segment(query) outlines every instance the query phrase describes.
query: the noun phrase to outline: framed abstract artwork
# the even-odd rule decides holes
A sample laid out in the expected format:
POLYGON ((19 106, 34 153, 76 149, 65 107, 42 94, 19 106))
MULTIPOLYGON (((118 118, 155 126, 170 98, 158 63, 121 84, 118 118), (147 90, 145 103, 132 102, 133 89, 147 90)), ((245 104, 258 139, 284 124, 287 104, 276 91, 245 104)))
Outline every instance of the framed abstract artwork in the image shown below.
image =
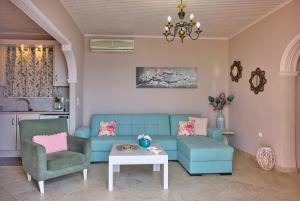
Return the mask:
POLYGON ((198 73, 197 68, 193 67, 136 67, 136 88, 197 88, 198 86, 198 73))

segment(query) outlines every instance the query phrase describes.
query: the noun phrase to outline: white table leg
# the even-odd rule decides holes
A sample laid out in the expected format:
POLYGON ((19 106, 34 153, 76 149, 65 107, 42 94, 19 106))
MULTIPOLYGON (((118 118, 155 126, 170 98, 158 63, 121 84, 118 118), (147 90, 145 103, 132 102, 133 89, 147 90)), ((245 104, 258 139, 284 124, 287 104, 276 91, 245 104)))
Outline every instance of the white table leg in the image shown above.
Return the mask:
POLYGON ((223 135, 223 143, 227 145, 229 144, 229 137, 225 135, 223 135))
POLYGON ((44 194, 44 181, 38 181, 38 184, 40 191, 41 194, 44 194))
POLYGON ((31 181, 31 176, 28 172, 27 174, 26 172, 28 181, 31 181))
POLYGON ((168 189, 168 162, 167 160, 164 164, 164 173, 163 177, 164 177, 163 181, 164 189, 168 189))
POLYGON ((114 165, 113 167, 113 171, 116 172, 120 172, 120 165, 114 165))
POLYGON ((85 182, 87 179, 87 169, 84 169, 83 172, 83 178, 85 182))
POLYGON ((113 189, 113 164, 109 163, 109 170, 108 181, 108 185, 109 191, 112 191, 113 189))
POLYGON ((160 164, 153 164, 153 171, 160 171, 160 164))

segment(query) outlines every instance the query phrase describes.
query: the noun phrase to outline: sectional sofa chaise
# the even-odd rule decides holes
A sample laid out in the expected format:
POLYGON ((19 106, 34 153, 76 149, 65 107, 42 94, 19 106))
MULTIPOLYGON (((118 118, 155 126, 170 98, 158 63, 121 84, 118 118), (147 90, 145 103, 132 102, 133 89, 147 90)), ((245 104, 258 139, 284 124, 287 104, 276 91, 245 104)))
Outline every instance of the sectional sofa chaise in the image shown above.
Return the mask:
POLYGON ((91 139, 91 162, 99 162, 108 161, 108 157, 113 144, 132 143, 137 143, 137 135, 142 134, 147 134, 151 136, 152 140, 152 144, 160 144, 166 151, 170 160, 178 160, 181 165, 186 169, 189 174, 201 174, 210 173, 231 174, 232 172, 233 148, 222 143, 222 131, 214 128, 208 128, 208 136, 177 136, 178 128, 178 124, 180 120, 187 120, 189 116, 201 117, 200 115, 194 114, 110 114, 94 114, 91 118, 91 123, 90 127, 86 126, 80 128, 75 131, 75 136, 91 139), (117 122, 116 136, 98 136, 100 121, 111 121, 114 120, 117 122))

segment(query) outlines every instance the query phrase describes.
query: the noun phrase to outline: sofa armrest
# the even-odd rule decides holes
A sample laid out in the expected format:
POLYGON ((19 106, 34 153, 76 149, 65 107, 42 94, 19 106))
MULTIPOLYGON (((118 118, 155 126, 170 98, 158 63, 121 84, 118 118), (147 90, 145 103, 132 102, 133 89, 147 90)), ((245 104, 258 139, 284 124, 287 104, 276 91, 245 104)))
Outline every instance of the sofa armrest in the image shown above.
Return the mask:
POLYGON ((223 136, 222 131, 221 129, 213 128, 208 128, 208 137, 209 137, 215 140, 222 142, 223 136))
POLYGON ((36 143, 29 140, 24 140, 23 139, 21 148, 22 158, 22 164, 25 171, 29 173, 34 178, 39 181, 43 181, 45 178, 45 174, 47 171, 47 157, 45 148, 41 145, 36 143))
POLYGON ((83 126, 77 129, 76 130, 74 135, 78 137, 85 138, 89 138, 90 136, 90 127, 86 126, 83 126))
POLYGON ((90 160, 90 152, 91 148, 90 139, 78 137, 70 135, 69 134, 67 139, 68 141, 68 150, 81 153, 85 155, 86 155, 87 159, 90 160))

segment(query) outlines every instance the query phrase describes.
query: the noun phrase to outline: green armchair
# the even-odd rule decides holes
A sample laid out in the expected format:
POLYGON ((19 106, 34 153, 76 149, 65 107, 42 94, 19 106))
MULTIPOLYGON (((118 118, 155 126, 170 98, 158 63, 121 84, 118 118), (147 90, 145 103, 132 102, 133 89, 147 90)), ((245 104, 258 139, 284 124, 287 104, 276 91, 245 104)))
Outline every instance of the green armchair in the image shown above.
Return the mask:
POLYGON ((42 120, 24 120, 19 122, 21 142, 21 146, 22 164, 23 168, 27 174, 28 181, 31 181, 31 177, 38 181, 39 188, 41 193, 44 194, 44 181, 48 179, 57 177, 83 170, 84 181, 87 177, 87 169, 90 164, 90 140, 88 139, 67 135, 68 151, 62 151, 49 154, 46 154, 45 149, 42 145, 33 142, 31 138, 35 135, 39 135, 43 134, 48 135, 54 134, 59 132, 68 131, 67 126, 67 121, 64 119, 44 119, 42 120))

